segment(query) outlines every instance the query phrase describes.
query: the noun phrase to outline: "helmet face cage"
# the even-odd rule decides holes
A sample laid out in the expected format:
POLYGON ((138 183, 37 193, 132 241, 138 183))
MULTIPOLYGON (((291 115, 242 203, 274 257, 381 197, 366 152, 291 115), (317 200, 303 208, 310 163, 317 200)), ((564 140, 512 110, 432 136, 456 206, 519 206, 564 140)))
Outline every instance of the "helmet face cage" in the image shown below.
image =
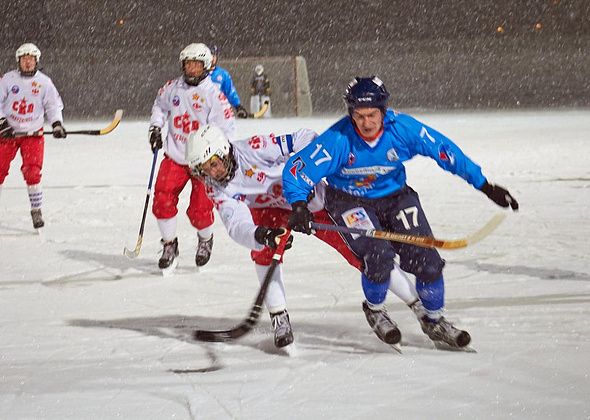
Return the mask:
POLYGON ((216 126, 206 125, 190 135, 186 150, 186 159, 188 162, 191 173, 203 179, 210 184, 219 184, 224 185, 232 179, 235 172, 235 168, 231 145, 221 130, 216 126), (203 171, 203 166, 214 157, 220 158, 226 170, 226 174, 224 178, 220 180, 212 178, 203 171))
POLYGON ((21 74, 25 76, 32 76, 36 73, 38 64, 40 60, 41 54, 39 48, 35 45, 31 43, 25 43, 20 46, 16 51, 15 55, 18 69, 21 74), (20 58, 27 55, 35 57, 36 64, 34 70, 26 72, 21 69, 20 64, 20 58))
POLYGON ((204 67, 204 71, 202 75, 195 77, 190 77, 185 75, 185 81, 189 84, 196 85, 208 75, 212 67, 212 55, 210 50, 205 44, 199 43, 193 43, 184 48, 180 53, 179 60, 181 62, 183 74, 184 74, 184 65, 185 61, 190 60, 201 61, 204 67))
POLYGON ((347 87, 344 97, 345 102, 350 113, 356 108, 378 108, 385 112, 389 97, 389 93, 380 79, 375 76, 363 78, 357 77, 351 81, 347 87))

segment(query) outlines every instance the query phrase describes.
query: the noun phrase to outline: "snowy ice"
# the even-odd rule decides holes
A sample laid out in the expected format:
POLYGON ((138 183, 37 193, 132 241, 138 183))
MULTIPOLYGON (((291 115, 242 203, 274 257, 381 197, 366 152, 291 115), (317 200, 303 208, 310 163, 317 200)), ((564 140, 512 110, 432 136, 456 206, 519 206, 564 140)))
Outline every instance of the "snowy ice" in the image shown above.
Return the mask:
MULTIPOLYGON (((408 308, 390 294, 387 307, 403 333, 401 356, 379 341, 367 324, 361 309, 360 276, 334 251, 316 239, 296 234, 294 246, 285 256, 285 279, 296 345, 288 352, 273 348, 268 315, 264 312, 255 331, 234 343, 198 343, 189 338, 193 328, 229 328, 245 318, 259 287, 248 250, 232 242, 219 221, 215 222, 215 242, 211 262, 199 271, 194 265, 196 234, 185 216, 188 190, 183 193, 179 209, 180 264, 173 276, 162 278, 157 269, 160 236, 153 216, 149 212, 141 255, 133 261, 122 256, 123 247, 135 247, 152 159, 147 140, 147 121, 124 121, 112 134, 99 137, 70 135, 66 140, 46 139, 43 208, 46 226, 41 237, 33 231, 19 157, 14 160, 0 197, 0 419, 368 419, 489 419, 590 418, 590 270, 588 263, 590 184, 590 110, 441 113, 413 115, 451 137, 483 170, 490 181, 507 187, 520 202, 520 211, 509 216, 492 235, 467 249, 441 252, 446 261, 447 317, 471 333, 474 353, 435 350, 408 308)), ((418 191, 437 238, 458 238, 474 232, 501 209, 459 178, 444 172, 427 158, 415 158, 408 166, 409 184, 418 191)), ((241 137, 267 132, 283 133, 305 126, 321 131, 337 119, 333 117, 237 121, 241 137)), ((64 122, 68 129, 100 128, 106 121, 64 122)))

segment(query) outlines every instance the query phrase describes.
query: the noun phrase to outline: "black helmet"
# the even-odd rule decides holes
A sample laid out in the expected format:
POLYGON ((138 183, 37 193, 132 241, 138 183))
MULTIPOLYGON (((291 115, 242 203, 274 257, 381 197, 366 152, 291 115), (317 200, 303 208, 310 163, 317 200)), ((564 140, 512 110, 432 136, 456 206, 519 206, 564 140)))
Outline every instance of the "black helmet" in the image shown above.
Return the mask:
POLYGON ((355 77, 348 85, 344 97, 350 114, 354 108, 380 108, 384 114, 386 110, 389 94, 382 81, 377 76, 372 76, 370 77, 355 77))

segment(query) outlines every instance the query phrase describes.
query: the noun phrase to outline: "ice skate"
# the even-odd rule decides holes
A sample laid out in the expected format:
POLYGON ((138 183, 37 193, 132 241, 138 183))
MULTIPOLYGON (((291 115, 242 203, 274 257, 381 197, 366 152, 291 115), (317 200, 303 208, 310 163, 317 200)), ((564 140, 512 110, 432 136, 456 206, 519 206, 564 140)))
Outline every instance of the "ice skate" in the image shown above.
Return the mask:
POLYGON ((42 213, 40 208, 36 209, 32 209, 31 211, 31 215, 34 229, 38 229, 44 227, 44 221, 42 217, 42 213))
POLYGON ((274 330, 274 343, 277 348, 281 348, 289 345, 293 343, 294 339, 290 322, 289 317, 287 310, 282 311, 282 312, 274 314, 270 314, 271 318, 272 325, 274 330))
POLYGON ((401 333, 396 324, 389 316, 384 308, 377 310, 371 309, 365 300, 362 305, 367 321, 379 339, 388 344, 398 344, 401 340, 401 333))
POLYGON ((419 319, 422 330, 429 338, 435 342, 441 342, 456 348, 464 348, 470 343, 471 338, 468 332, 455 328, 446 318, 442 317, 435 321, 428 318, 427 316, 424 316, 419 319))
POLYGON ((176 258, 179 254, 178 245, 178 241, 176 237, 173 241, 165 242, 162 238, 161 242, 163 246, 162 254, 159 260, 158 264, 164 275, 174 270, 177 265, 177 260, 176 258))
POLYGON ((213 234, 212 236, 206 240, 199 237, 199 240, 195 257, 195 261, 197 266, 199 267, 203 266, 207 264, 210 258, 213 244, 213 234))

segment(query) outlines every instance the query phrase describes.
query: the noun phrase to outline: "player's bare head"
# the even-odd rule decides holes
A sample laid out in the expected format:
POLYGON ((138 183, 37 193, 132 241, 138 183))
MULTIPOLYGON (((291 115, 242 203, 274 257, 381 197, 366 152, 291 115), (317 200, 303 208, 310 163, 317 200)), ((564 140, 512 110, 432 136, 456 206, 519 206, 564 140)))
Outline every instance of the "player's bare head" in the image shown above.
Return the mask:
POLYGON ((210 50, 205 44, 199 43, 193 43, 184 48, 180 53, 179 60, 181 62, 184 79, 188 85, 197 85, 210 73, 212 66, 212 55, 210 50))
POLYGON ((187 142, 185 158, 193 175, 202 178, 209 184, 225 185, 232 179, 235 174, 235 162, 233 156, 231 144, 221 129, 216 126, 208 124, 191 133, 187 142))

